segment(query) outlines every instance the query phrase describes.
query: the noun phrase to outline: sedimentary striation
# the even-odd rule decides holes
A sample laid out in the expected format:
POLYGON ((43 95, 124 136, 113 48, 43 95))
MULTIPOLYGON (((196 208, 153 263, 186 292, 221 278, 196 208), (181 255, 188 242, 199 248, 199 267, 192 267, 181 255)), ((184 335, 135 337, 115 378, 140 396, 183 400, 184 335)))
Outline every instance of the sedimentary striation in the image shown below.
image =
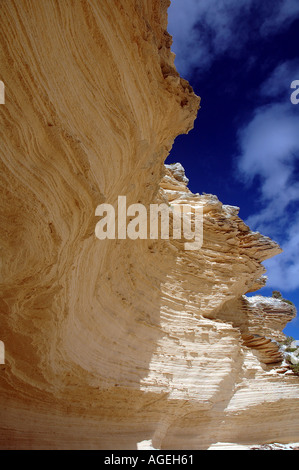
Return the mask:
POLYGON ((180 165, 163 165, 176 136, 191 130, 199 107, 199 100, 190 86, 176 71, 167 26, 168 0, 101 0, 63 1, 12 0, 0 2, 1 79, 5 85, 5 104, 0 106, 1 126, 1 278, 0 339, 5 343, 5 364, 0 366, 0 448, 136 449, 145 445, 159 449, 206 449, 224 443, 254 446, 273 442, 285 444, 299 441, 299 379, 292 372, 281 369, 282 358, 279 343, 284 337, 282 329, 295 316, 295 308, 281 300, 244 296, 265 284, 263 261, 281 251, 274 241, 250 230, 238 216, 238 208, 222 204, 215 195, 193 194, 187 188, 188 181, 180 165), (159 203, 188 205, 192 213, 199 206, 203 208, 203 245, 199 251, 185 251, 183 240, 98 240, 95 236, 95 208, 102 203, 116 204, 119 195, 126 196, 128 203, 159 203))

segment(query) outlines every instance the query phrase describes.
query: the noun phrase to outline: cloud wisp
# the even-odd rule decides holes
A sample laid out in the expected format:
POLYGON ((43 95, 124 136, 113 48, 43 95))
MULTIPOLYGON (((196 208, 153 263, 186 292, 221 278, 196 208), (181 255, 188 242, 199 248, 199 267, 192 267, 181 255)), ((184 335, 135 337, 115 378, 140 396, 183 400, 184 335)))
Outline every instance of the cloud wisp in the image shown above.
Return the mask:
POLYGON ((298 0, 266 0, 262 2, 258 0, 172 0, 168 13, 168 31, 173 37, 173 44, 172 49, 176 56, 175 64, 180 74, 190 78, 195 69, 198 74, 206 70, 217 57, 226 55, 233 56, 240 54, 248 41, 252 40, 257 41, 283 30, 299 17, 299 5, 298 0))
POLYGON ((268 287, 279 288, 289 291, 299 288, 299 212, 297 208, 299 200, 299 183, 298 179, 299 159, 299 108, 291 104, 290 100, 285 98, 286 90, 290 96, 290 84, 296 72, 299 78, 299 64, 292 61, 287 61, 278 65, 271 75, 262 85, 260 91, 261 97, 276 99, 276 102, 272 102, 256 109, 250 122, 238 132, 240 154, 237 159, 239 174, 247 184, 259 187, 259 196, 260 210, 249 217, 246 221, 250 227, 274 238, 279 242, 285 253, 264 263, 268 271, 268 287))

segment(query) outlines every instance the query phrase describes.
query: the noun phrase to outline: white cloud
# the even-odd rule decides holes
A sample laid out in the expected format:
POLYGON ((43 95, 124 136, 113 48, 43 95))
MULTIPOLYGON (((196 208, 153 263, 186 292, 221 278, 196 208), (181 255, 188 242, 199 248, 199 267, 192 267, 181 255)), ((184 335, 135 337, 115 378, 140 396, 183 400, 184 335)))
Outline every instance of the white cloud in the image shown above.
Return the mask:
POLYGON ((249 39, 259 40, 258 38, 266 37, 286 28, 293 21, 299 17, 299 0, 266 0, 262 2, 257 0, 172 0, 168 13, 168 31, 173 37, 173 44, 172 49, 176 56, 176 65, 180 73, 188 77, 195 68, 199 71, 205 70, 219 56, 223 54, 235 54, 242 49, 249 39))
POLYGON ((264 264, 267 270, 268 281, 267 283, 268 287, 275 289, 286 291, 286 292, 296 290, 299 286, 299 216, 294 220, 289 220, 289 227, 287 227, 287 240, 282 245, 283 253, 274 258, 267 260, 264 264))
POLYGON ((294 164, 299 152, 299 114, 297 110, 289 101, 285 103, 277 103, 265 106, 257 109, 252 119, 244 128, 239 131, 239 138, 241 154, 238 160, 238 165, 240 170, 249 181, 253 180, 255 176, 261 177, 262 195, 264 199, 283 198, 283 192, 287 192, 291 197, 291 193, 287 191, 294 164))
POLYGON ((299 79, 299 62, 299 59, 290 60, 280 63, 274 70, 268 79, 262 84, 261 89, 261 97, 273 97, 277 98, 280 96, 286 96, 287 93, 290 97, 290 85, 293 80, 299 79))
MULTIPOLYGON (((260 193, 260 211, 249 217, 246 221, 251 228, 271 237, 279 242, 283 250, 283 254, 265 262, 268 276, 268 287, 289 291, 299 288, 299 211, 294 208, 299 201, 299 181, 294 177, 299 158, 299 108, 291 104, 290 100, 286 99, 282 102, 262 106, 256 110, 251 120, 239 133, 240 155, 238 159, 238 169, 242 178, 249 184, 255 183, 254 191, 258 185, 260 193)), ((261 88, 262 95, 274 96, 280 93, 281 86, 285 86, 285 78, 293 69, 294 64, 286 63, 280 64, 261 88), (270 89, 266 84, 271 85, 270 89)))
POLYGON ((227 0, 224 3, 217 0, 173 0, 168 12, 168 30, 173 37, 173 44, 172 49, 176 55, 176 66, 181 74, 188 74, 196 67, 203 69, 210 65, 212 59, 225 50, 231 42, 231 26, 236 14, 237 14, 242 6, 246 6, 245 0, 227 0), (231 7, 235 4, 238 5, 235 10, 231 7))
POLYGON ((299 15, 299 4, 298 0, 279 0, 274 3, 274 7, 271 12, 271 5, 273 5, 273 2, 270 3, 270 7, 269 11, 272 13, 265 20, 261 28, 261 32, 263 35, 277 32, 277 29, 287 28, 299 15))

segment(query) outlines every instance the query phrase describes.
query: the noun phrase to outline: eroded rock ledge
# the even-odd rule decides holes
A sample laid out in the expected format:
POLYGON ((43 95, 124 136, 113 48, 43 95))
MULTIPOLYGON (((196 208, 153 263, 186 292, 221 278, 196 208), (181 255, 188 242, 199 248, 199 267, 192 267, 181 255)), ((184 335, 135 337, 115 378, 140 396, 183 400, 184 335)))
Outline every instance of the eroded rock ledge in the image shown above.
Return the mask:
POLYGON ((157 449, 205 449, 220 442, 253 445, 275 442, 285 443, 298 442, 298 377, 279 373, 278 357, 271 341, 281 339, 283 326, 295 315, 287 304, 251 300, 243 296, 260 288, 265 282, 262 261, 281 252, 276 243, 250 230, 238 216, 238 209, 221 203, 216 196, 193 194, 187 189, 187 180, 180 165, 164 167, 164 163, 176 136, 191 129, 199 107, 199 100, 188 83, 175 70, 170 37, 166 30, 168 0, 100 0, 64 1, 12 0, 0 4, 1 30, 0 34, 1 78, 6 88, 6 104, 0 106, 1 126, 1 187, 2 203, 0 236, 2 241, 0 332, 6 349, 5 365, 0 366, 0 448, 134 449, 141 441, 149 441, 157 449), (116 203, 118 195, 125 195, 129 203, 165 202, 204 206, 204 245, 198 253, 186 252, 179 240, 97 240, 94 233, 96 206, 103 202, 116 203))

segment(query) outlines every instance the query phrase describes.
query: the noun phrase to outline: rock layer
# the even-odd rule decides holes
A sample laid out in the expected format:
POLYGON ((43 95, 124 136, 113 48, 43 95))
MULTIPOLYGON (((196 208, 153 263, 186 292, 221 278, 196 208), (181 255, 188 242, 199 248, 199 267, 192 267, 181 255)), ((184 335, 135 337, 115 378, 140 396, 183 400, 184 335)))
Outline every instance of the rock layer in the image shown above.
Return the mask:
POLYGON ((6 103, 0 107, 1 125, 1 189, 2 201, 0 238, 2 243, 0 332, 5 346, 5 365, 0 365, 0 448, 79 448, 134 449, 139 442, 150 441, 154 448, 201 449, 222 442, 252 445, 273 442, 298 442, 298 376, 277 373, 278 353, 270 340, 281 340, 284 324, 294 316, 294 309, 280 301, 251 300, 243 295, 264 286, 262 261, 279 253, 281 249, 270 239, 250 230, 238 216, 238 208, 224 205, 215 196, 192 194, 187 187, 187 179, 180 165, 163 166, 176 136, 191 129, 199 107, 199 100, 188 83, 175 70, 170 37, 166 30, 168 0, 101 0, 64 1, 12 0, 0 4, 1 80, 5 83, 6 103), (98 240, 95 236, 95 208, 103 202, 115 204, 119 195, 127 196, 127 203, 162 203, 204 207, 204 241, 201 250, 194 252, 184 250, 183 240, 98 240))

